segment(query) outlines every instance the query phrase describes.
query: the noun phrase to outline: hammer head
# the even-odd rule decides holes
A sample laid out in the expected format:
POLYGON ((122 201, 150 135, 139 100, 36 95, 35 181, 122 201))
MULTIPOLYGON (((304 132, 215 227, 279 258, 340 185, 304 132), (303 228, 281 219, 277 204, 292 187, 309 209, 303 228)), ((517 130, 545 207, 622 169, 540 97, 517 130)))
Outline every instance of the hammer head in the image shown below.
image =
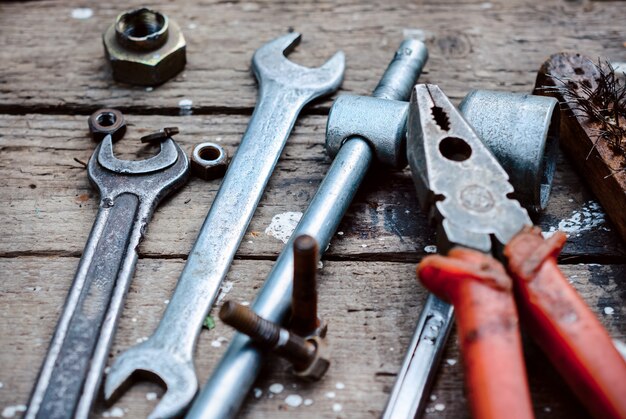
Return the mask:
POLYGON ((345 58, 343 52, 339 51, 321 67, 315 68, 309 68, 301 66, 290 61, 286 57, 299 43, 301 39, 301 34, 295 32, 284 35, 265 44, 255 52, 252 62, 252 68, 259 82, 260 90, 272 84, 276 84, 291 88, 297 88, 299 93, 310 92, 312 98, 331 93, 337 89, 342 82, 345 65, 345 58))

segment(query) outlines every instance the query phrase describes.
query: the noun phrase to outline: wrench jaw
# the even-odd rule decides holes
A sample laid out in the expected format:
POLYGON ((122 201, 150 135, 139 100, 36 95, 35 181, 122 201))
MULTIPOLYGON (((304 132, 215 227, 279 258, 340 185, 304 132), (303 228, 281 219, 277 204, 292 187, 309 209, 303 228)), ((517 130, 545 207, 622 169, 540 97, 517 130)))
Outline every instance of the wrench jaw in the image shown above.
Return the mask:
POLYGON ((154 378, 163 383, 167 390, 159 403, 148 417, 149 419, 168 418, 180 416, 196 394, 198 387, 195 371, 192 360, 184 360, 172 355, 172 351, 162 348, 155 348, 149 340, 131 348, 120 355, 112 366, 106 377, 104 385, 104 394, 106 402, 111 402, 116 399, 137 379, 147 378, 154 382, 154 378))
POLYGON ((310 91, 310 99, 323 95, 329 94, 338 89, 342 81, 345 67, 345 54, 339 50, 333 57, 320 67, 314 68, 307 68, 294 63, 286 57, 300 42, 302 35, 294 32, 285 35, 267 43, 258 49, 254 54, 252 61, 252 68, 259 83, 260 92, 264 85, 276 83, 286 87, 296 88, 301 91, 310 91))

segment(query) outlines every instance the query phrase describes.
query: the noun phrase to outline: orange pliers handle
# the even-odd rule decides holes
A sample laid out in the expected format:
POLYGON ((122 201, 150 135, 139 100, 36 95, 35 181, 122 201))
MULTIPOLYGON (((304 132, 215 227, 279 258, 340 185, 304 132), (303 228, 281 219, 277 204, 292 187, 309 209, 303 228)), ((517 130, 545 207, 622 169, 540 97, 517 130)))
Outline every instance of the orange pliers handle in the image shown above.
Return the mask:
POLYGON ((437 255, 424 258, 417 269, 421 281, 430 291, 455 305, 461 347, 466 371, 466 381, 473 416, 477 418, 515 417, 526 418, 532 415, 513 294, 527 330, 590 412, 597 418, 626 418, 626 363, 615 348, 609 335, 557 267, 556 258, 565 241, 564 235, 558 233, 544 241, 539 229, 525 229, 508 243, 505 249, 510 277, 506 273, 503 266, 491 256, 469 249, 453 249, 447 257, 437 255))
POLYGON ((526 328, 574 392, 593 415, 598 418, 626 418, 626 362, 616 349, 608 333, 567 280, 557 266, 556 258, 565 241, 565 235, 558 234, 547 240, 542 239, 540 229, 530 228, 521 232, 510 241, 505 248, 509 272, 514 280, 517 304, 526 328))
POLYGON ((532 406, 527 382, 516 308, 513 295, 512 282, 501 263, 487 254, 465 248, 458 247, 451 250, 447 256, 435 255, 424 258, 417 268, 418 275, 423 284, 436 295, 454 305, 458 333, 465 371, 466 387, 473 417, 489 419, 512 418, 520 419, 533 418, 532 406))

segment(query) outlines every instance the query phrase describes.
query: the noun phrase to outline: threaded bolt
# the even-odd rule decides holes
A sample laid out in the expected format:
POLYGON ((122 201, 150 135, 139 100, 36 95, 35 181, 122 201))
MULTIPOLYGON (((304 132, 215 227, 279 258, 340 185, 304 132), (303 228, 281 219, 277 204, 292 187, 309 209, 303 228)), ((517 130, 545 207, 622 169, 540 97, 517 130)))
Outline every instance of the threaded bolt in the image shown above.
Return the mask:
POLYGON ((313 334, 320 327, 320 321, 317 314, 317 303, 316 276, 318 253, 318 246, 316 240, 312 237, 308 235, 300 235, 295 239, 293 244, 294 266, 294 273, 292 299, 292 310, 290 327, 293 332, 301 336, 308 336, 313 334))
POLYGON ((238 331, 247 335, 259 346, 264 349, 273 351, 293 364, 296 371, 304 370, 312 364, 315 358, 317 348, 315 344, 296 335, 270 321, 262 318, 247 307, 231 301, 227 301, 222 305, 219 315, 221 320, 238 331))

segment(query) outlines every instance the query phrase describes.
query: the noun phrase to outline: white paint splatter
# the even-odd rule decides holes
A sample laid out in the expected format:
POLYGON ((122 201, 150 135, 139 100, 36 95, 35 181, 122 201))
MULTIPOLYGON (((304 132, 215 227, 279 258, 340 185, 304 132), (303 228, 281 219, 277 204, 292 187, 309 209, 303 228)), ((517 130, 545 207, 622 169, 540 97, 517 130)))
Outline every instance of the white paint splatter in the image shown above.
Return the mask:
POLYGON ((425 41, 429 40, 433 40, 435 37, 433 32, 416 28, 403 28, 403 37, 406 39, 413 39, 425 42, 425 41))
POLYGON ((611 315, 614 314, 614 309, 611 307, 605 307, 604 309, 604 313, 607 315, 611 315))
POLYGON ((334 403, 332 407, 333 412, 338 413, 342 411, 342 405, 339 403, 334 403))
POLYGON ((133 318, 130 320, 134 323, 138 322, 137 321, 137 318, 133 318))
POLYGON ((319 269, 322 269, 324 266, 322 261, 321 260, 319 261, 318 262, 317 268, 319 269))
POLYGON ((146 87, 145 90, 147 92, 151 92, 155 89, 152 87, 146 87))
POLYGON ((114 407, 108 411, 103 412, 102 416, 105 417, 119 417, 123 417, 125 412, 122 408, 118 407, 114 407))
POLYGON ((568 219, 561 220, 557 227, 551 226, 548 232, 543 232, 544 237, 549 238, 557 231, 562 231, 569 237, 573 235, 580 235, 580 233, 601 227, 606 230, 609 228, 605 226, 605 214, 599 204, 594 201, 589 201, 584 204, 580 211, 574 211, 568 219))
POLYGON ((76 8, 71 11, 71 17, 75 19, 83 20, 91 18, 93 15, 93 10, 90 8, 76 8))
POLYGON ((441 403, 436 403, 434 407, 435 411, 439 411, 440 412, 444 410, 445 410, 445 404, 441 403))
POLYGON ((8 406, 3 409, 2 413, 2 417, 5 418, 11 418, 15 416, 17 412, 18 413, 26 411, 26 406, 24 405, 16 405, 12 406, 8 406))
POLYGON ((190 115, 192 114, 192 109, 193 101, 190 99, 181 99, 178 104, 180 109, 179 113, 181 116, 190 115))
POLYGON ((228 339, 222 336, 219 337, 211 342, 211 346, 214 347, 221 347, 224 343, 228 342, 228 339))
POLYGON ((433 394, 433 395, 430 396, 430 400, 433 401, 437 400, 437 396, 433 394))
POLYGON ((489 2, 485 2, 480 5, 480 8, 484 10, 491 9, 493 6, 493 4, 489 2))
POLYGON ((428 245, 424 247, 424 252, 427 253, 437 253, 437 246, 435 245, 428 245))
POLYGON ((366 248, 369 246, 366 244, 362 244, 361 246, 362 248, 366 248))
POLYGON ((337 388, 335 389, 341 390, 345 389, 345 384, 341 382, 337 382, 335 386, 337 388))
POLYGON ((275 394, 279 394, 284 390, 284 386, 281 384, 279 383, 275 383, 269 386, 269 391, 275 394))
POLYGON ((310 406, 312 405, 314 401, 311 399, 305 399, 303 403, 305 407, 306 406, 310 406))
POLYGON ((188 28, 192 30, 197 28, 197 24, 195 23, 189 23, 188 26, 188 28))
POLYGON ((148 337, 139 337, 141 338, 137 338, 136 341, 137 343, 141 343, 147 341, 148 339, 148 337))
POLYGON ((300 220, 302 216, 302 212, 285 212, 275 215, 272 219, 269 226, 265 230, 266 234, 280 240, 284 243, 287 243, 300 220))
POLYGON ((170 300, 169 299, 165 299, 167 300, 164 300, 164 304, 167 304, 165 305, 169 304, 170 300))
POLYGON ((253 394, 256 399, 257 399, 261 398, 263 394, 263 390, 259 388, 254 388, 253 390, 253 394))
POLYGON ((148 401, 152 401, 157 399, 157 393, 153 392, 149 392, 146 394, 146 398, 148 401))
POLYGON ((1 381, 0 383, 0 388, 1 390, 4 386, 4 385, 1 381))
POLYGON ((111 368, 112 367, 107 366, 106 368, 105 366, 104 373, 107 374, 110 372, 111 368))
POLYGON ((248 301, 242 301, 241 304, 243 306, 249 306, 250 304, 250 302, 248 301))
POLYGON ((303 399, 300 395, 296 394, 291 394, 285 398, 285 403, 290 406, 293 407, 298 407, 303 404, 303 399))
POLYGON ((456 359, 447 359, 446 362, 448 365, 452 366, 456 365, 457 361, 456 359))
POLYGON ((336 393, 331 391, 326 393, 325 392, 325 397, 329 398, 331 399, 336 397, 336 393))
POLYGON ((548 413, 552 412, 551 411, 551 408, 546 406, 545 408, 544 406, 544 411, 548 413))
POLYGON ((337 235, 342 236, 344 235, 344 232, 343 231, 339 231, 338 233, 337 231, 337 235))
POLYGON ((220 304, 227 294, 232 290, 233 286, 233 282, 231 281, 224 281, 221 286, 217 299, 217 304, 220 304))

